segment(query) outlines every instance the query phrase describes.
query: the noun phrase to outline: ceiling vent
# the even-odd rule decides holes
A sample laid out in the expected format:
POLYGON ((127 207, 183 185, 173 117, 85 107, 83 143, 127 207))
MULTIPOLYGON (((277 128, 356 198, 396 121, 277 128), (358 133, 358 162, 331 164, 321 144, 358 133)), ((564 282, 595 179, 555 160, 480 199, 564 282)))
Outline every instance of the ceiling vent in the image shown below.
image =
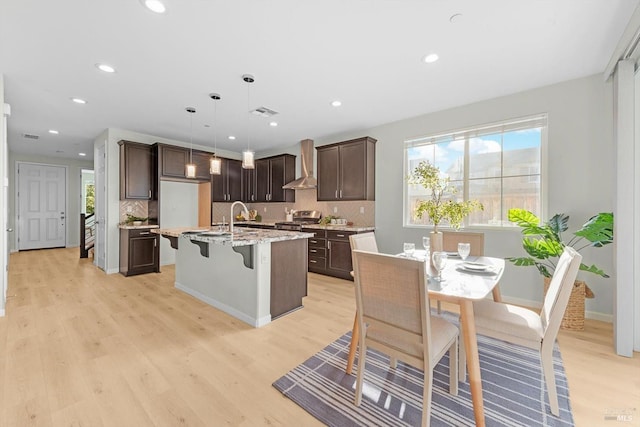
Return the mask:
POLYGON ((279 113, 271 109, 264 107, 260 107, 253 110, 250 112, 253 114, 262 117, 271 117, 279 113))
POLYGON ((26 139, 30 139, 37 140, 39 139, 39 135, 37 135, 25 133, 23 136, 26 139))

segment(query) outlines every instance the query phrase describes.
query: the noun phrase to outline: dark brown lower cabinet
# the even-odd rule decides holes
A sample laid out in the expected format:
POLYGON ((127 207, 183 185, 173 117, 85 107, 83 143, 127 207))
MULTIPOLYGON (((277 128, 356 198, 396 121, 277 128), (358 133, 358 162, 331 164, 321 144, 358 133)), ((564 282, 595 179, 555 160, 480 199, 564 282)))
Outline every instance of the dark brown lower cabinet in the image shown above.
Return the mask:
POLYGON ((340 278, 348 280, 354 280, 350 273, 352 269, 351 246, 350 248, 349 236, 357 233, 350 231, 320 230, 307 228, 302 230, 305 232, 314 233, 314 237, 309 239, 309 258, 308 271, 340 278))
POLYGON ((307 276, 306 272, 307 258, 307 239, 298 239, 271 243, 271 291, 270 310, 272 320, 281 316, 289 312, 302 307, 302 298, 307 295, 307 276))
POLYGON ((151 233, 150 229, 120 229, 120 273, 126 276, 155 272, 159 272, 159 235, 151 233))

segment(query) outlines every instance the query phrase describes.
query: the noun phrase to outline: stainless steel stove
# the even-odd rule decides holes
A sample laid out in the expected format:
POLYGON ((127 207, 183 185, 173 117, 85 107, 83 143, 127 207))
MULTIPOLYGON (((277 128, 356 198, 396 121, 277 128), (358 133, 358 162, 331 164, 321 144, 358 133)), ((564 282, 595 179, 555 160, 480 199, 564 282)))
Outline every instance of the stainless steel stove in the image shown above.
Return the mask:
POLYGON ((317 211, 303 210, 298 211, 294 211, 292 215, 292 221, 277 222, 274 227, 281 230, 301 231, 302 227, 306 225, 315 224, 319 223, 322 216, 321 212, 317 211))

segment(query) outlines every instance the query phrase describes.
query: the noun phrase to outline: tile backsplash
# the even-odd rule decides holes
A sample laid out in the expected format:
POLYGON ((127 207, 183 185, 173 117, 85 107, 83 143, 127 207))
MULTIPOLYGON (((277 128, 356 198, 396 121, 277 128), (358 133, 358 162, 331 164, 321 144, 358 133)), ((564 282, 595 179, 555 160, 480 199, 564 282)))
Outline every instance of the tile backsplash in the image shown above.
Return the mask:
POLYGON ((120 201, 119 210, 119 216, 120 222, 124 222, 127 218, 127 214, 143 218, 149 217, 149 202, 145 200, 146 201, 138 201, 127 200, 123 201, 120 201))
MULTIPOLYGON (((296 203, 247 203, 248 208, 257 210, 262 217, 263 221, 285 221, 285 208, 288 210, 319 210, 323 216, 331 215, 346 219, 352 222, 357 226, 375 226, 375 201, 335 201, 329 202, 317 201, 317 191, 314 189, 296 190, 296 203)), ((230 203, 212 203, 213 222, 222 222, 224 216, 225 221, 229 222, 230 207, 230 203)), ((235 213, 240 212, 240 208, 236 207, 235 213)))

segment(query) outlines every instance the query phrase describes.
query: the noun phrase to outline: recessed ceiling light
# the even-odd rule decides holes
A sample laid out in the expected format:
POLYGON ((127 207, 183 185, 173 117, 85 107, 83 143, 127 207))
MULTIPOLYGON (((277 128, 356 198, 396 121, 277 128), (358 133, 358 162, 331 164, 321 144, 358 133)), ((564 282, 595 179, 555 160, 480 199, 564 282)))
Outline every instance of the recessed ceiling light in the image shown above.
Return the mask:
POLYGON ((271 122, 268 124, 272 127, 277 127, 278 125, 278 123, 276 122, 271 122))
POLYGON ((231 140, 235 140, 236 138, 235 136, 231 135, 227 137, 229 138, 227 139, 231 140))
POLYGON ((336 100, 332 102, 331 105, 335 107, 338 107, 342 105, 342 102, 338 100, 336 100))
POLYGON ((95 64, 95 66, 100 70, 106 73, 113 73, 116 71, 115 68, 107 64, 99 63, 95 64))
POLYGON ((79 152, 78 155, 83 157, 86 156, 86 153, 82 152, 79 152))
POLYGON ((70 98, 74 103, 81 104, 86 104, 87 102, 86 100, 79 98, 72 97, 74 98, 70 98))
POLYGON ((55 135, 59 134, 59 131, 52 129, 51 128, 48 132, 51 134, 55 134, 55 135))
POLYGON ((432 63, 436 62, 439 58, 438 54, 432 53, 427 55, 423 58, 423 62, 428 63, 432 63))
POLYGON ((166 8, 162 1, 158 0, 141 0, 141 2, 145 7, 154 12, 160 14, 165 12, 166 8))

